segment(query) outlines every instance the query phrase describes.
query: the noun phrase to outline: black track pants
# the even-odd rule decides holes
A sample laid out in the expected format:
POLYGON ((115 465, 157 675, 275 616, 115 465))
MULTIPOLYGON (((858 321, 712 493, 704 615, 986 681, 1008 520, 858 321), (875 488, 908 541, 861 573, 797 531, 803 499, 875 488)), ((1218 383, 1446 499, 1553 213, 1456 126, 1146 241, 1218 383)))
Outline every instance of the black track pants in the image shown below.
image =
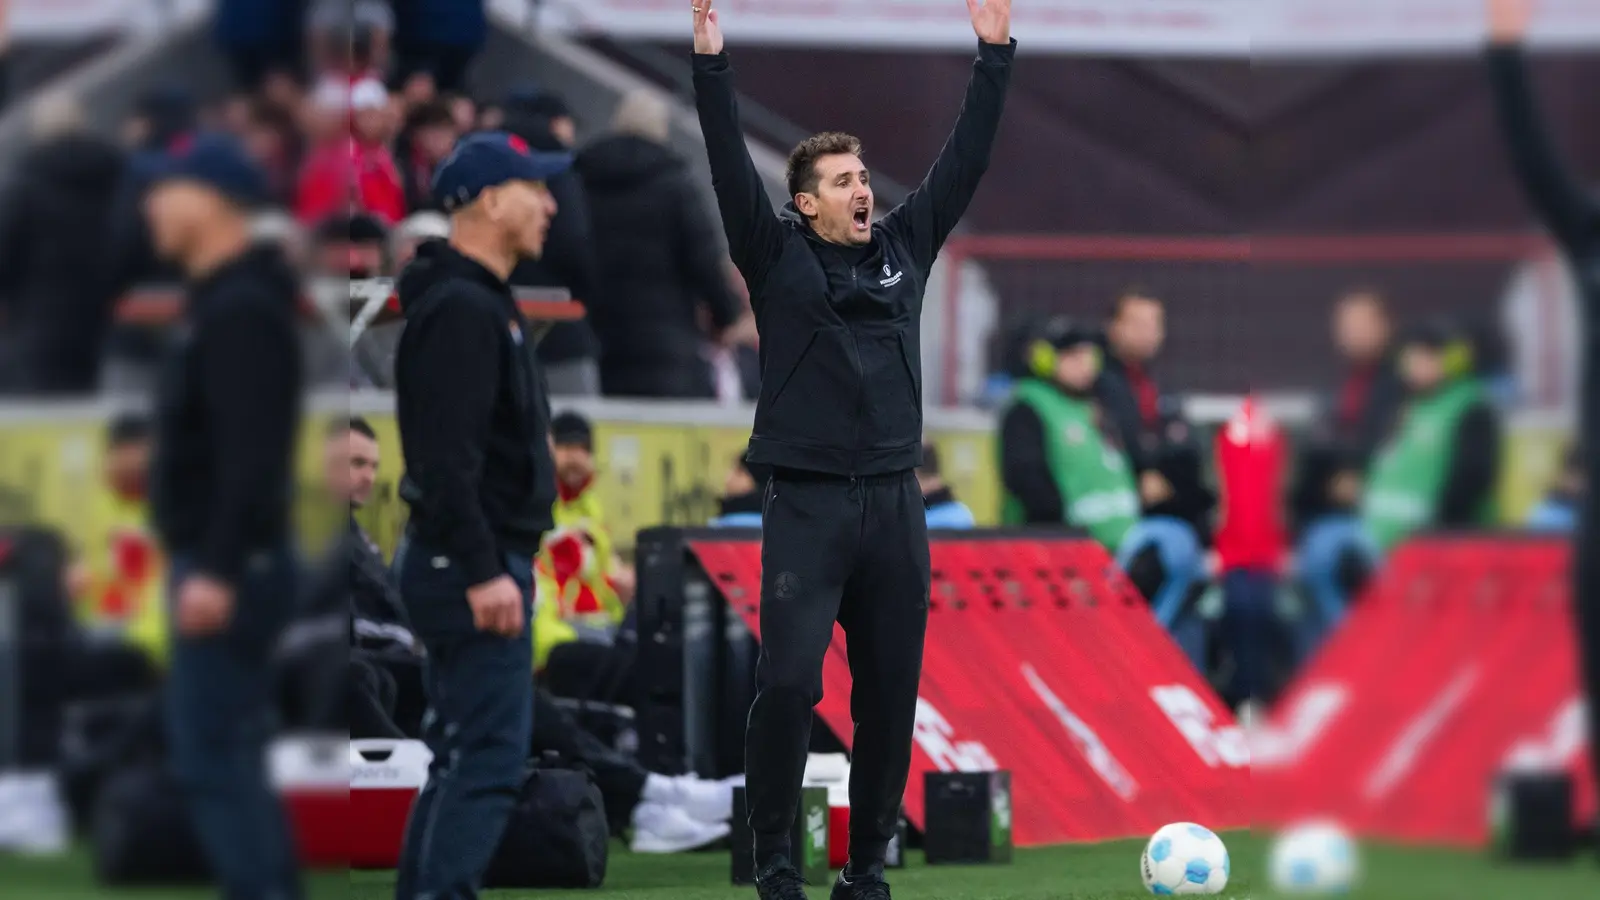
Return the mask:
POLYGON ((851 712, 855 727, 852 745, 850 856, 858 870, 881 861, 896 825, 909 768, 930 586, 930 563, 924 504, 912 472, 850 479, 781 472, 769 481, 764 499, 758 691, 750 713, 746 739, 747 793, 757 872, 776 855, 790 856, 789 837, 797 811, 814 707, 822 697, 821 669, 838 621, 845 631, 853 682, 851 712))

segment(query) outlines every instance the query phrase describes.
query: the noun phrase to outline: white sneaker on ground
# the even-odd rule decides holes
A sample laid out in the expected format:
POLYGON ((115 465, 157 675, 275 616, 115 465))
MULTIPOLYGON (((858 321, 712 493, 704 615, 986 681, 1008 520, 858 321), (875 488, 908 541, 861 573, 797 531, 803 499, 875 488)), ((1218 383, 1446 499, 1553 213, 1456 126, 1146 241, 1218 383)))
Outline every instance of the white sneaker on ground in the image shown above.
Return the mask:
POLYGON ((630 848, 637 853, 667 854, 699 849, 724 838, 730 833, 730 827, 726 822, 712 823, 697 820, 680 808, 657 803, 644 802, 635 807, 632 816, 634 832, 630 848))
POLYGON ((61 799, 54 775, 49 773, 26 773, 9 772, 0 774, 0 851, 10 851, 28 855, 52 855, 66 852, 69 842, 68 813, 61 799))
POLYGON ((732 816, 733 787, 722 782, 701 780, 691 776, 665 776, 650 774, 641 796, 643 801, 677 807, 696 820, 711 823, 727 822, 732 816))

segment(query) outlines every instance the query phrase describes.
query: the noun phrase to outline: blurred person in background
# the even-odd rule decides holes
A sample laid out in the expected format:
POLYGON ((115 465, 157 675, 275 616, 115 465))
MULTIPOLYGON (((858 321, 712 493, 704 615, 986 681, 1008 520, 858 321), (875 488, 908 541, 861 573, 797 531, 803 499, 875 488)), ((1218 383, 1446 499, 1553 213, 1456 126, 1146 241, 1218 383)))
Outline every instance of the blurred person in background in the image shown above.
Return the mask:
POLYGON ((1070 525, 1082 528, 1112 554, 1152 606, 1156 618, 1169 630, 1198 669, 1204 670, 1209 647, 1206 623, 1193 610, 1191 590, 1204 571, 1200 545, 1192 526, 1172 517, 1142 516, 1134 469, 1111 417, 1103 410, 1097 395, 1103 357, 1097 333, 1064 317, 1051 320, 1031 343, 1015 382, 1010 404, 1000 418, 999 447, 1004 495, 1001 522, 1012 525, 1070 525))
POLYGON ((251 98, 247 101, 245 119, 238 133, 247 150, 264 172, 268 185, 268 197, 274 205, 287 206, 293 197, 296 175, 300 162, 301 149, 298 125, 292 114, 261 98, 251 98))
POLYGON ((1478 528, 1493 522, 1494 490, 1500 467, 1501 431, 1499 416, 1473 368, 1471 343, 1462 331, 1449 322, 1436 322, 1413 329, 1400 344, 1399 365, 1407 397, 1384 443, 1376 449, 1364 478, 1358 482, 1360 501, 1356 516, 1326 516, 1306 530, 1298 548, 1299 576, 1312 604, 1302 614, 1301 652, 1308 655, 1344 617, 1349 601, 1384 555, 1407 536, 1430 528, 1478 528))
POLYGON ((969 507, 955 498, 953 491, 942 477, 939 452, 933 443, 925 442, 923 446, 923 463, 915 471, 926 509, 927 524, 929 528, 958 529, 969 529, 975 527, 975 519, 969 507))
MULTIPOLYGON (((558 206, 541 258, 522 262, 512 276, 512 284, 521 287, 566 288, 577 302, 592 301, 600 292, 595 246, 585 188, 575 171, 552 178, 548 186, 558 206)), ((599 343, 587 319, 553 324, 535 348, 552 396, 597 396, 600 392, 599 343)), ((561 98, 538 91, 515 91, 506 104, 505 129, 524 138, 533 149, 550 152, 571 152, 576 135, 571 126, 570 114, 561 98)))
POLYGON ((441 209, 430 193, 433 174, 448 155, 461 134, 453 113, 444 102, 436 100, 410 107, 404 125, 396 142, 396 155, 404 182, 407 208, 412 211, 437 211, 441 209))
POLYGON ((555 695, 615 703, 634 655, 623 625, 634 589, 632 570, 617 557, 595 485, 592 426, 580 413, 564 412, 552 417, 551 430, 559 496, 552 510, 555 527, 546 537, 535 564, 537 587, 534 664, 543 685, 555 695))
POLYGON ((608 396, 710 399, 715 396, 711 367, 701 348, 707 337, 697 323, 697 307, 704 302, 709 309, 715 336, 726 332, 740 322, 741 310, 724 273, 721 240, 685 161, 668 147, 670 107, 654 92, 641 90, 625 95, 618 109, 611 134, 593 141, 579 153, 576 165, 589 200, 600 280, 599 293, 588 306, 589 319, 600 342, 601 391, 608 396))
POLYGON ((1578 442, 1571 442, 1563 453, 1559 469, 1543 499, 1528 513, 1522 525, 1529 530, 1543 532, 1572 533, 1576 530, 1582 504, 1587 493, 1588 475, 1582 450, 1578 442))
POLYGON ((300 897, 299 874, 282 807, 269 782, 264 759, 272 702, 270 654, 294 610, 294 556, 289 532, 293 453, 301 396, 301 364, 296 325, 299 279, 277 251, 252 245, 247 209, 264 198, 265 178, 240 144, 225 135, 202 135, 177 156, 151 187, 144 204, 156 252, 180 265, 188 281, 183 314, 189 337, 171 348, 158 392, 151 514, 170 564, 172 642, 168 702, 171 759, 212 869, 229 897, 300 897))
POLYGON ((391 62, 395 16, 387 0, 298 0, 308 8, 304 19, 306 43, 312 49, 313 65, 320 71, 344 71, 354 79, 369 76, 384 80, 391 62))
POLYGON ((417 248, 423 241, 447 238, 449 234, 449 220, 441 213, 430 211, 414 213, 401 222, 393 231, 391 254, 397 271, 409 264, 416 254, 417 248))
POLYGON ((255 89, 274 73, 297 71, 304 56, 300 25, 307 0, 218 0, 212 25, 214 39, 231 69, 235 85, 244 89, 255 89))
POLYGON ((169 653, 167 621, 163 592, 166 565, 149 522, 149 474, 154 429, 150 420, 140 413, 122 413, 113 418, 107 429, 102 472, 110 508, 111 526, 106 544, 91 548, 68 577, 78 620, 90 634, 113 637, 139 649, 153 665, 165 668, 169 653))
MULTIPOLYGON (((1600 310, 1600 191, 1582 181, 1584 174, 1571 171, 1557 148, 1535 98, 1523 49, 1533 11, 1532 0, 1489 0, 1490 42, 1487 58, 1496 105, 1512 165, 1529 201, 1567 259, 1577 280, 1584 354, 1578 422, 1578 445, 1583 448, 1586 471, 1592 475, 1600 442, 1600 310)), ((1600 542, 1600 505, 1587 490, 1579 509, 1575 542, 1577 566, 1574 594, 1588 712, 1589 745, 1594 772, 1600 768, 1600 694, 1600 555, 1591 550, 1600 542)))
POLYGON ((39 101, 32 115, 30 143, 16 162, 10 183, 0 190, 0 364, 0 393, 9 390, 41 395, 88 394, 96 389, 119 288, 114 260, 121 237, 114 221, 117 188, 125 178, 126 160, 122 151, 111 143, 88 132, 76 99, 62 95, 39 101))
POLYGON ((426 73, 440 92, 458 92, 465 86, 465 74, 471 62, 488 40, 489 27, 483 0, 394 0, 393 4, 397 23, 396 51, 399 74, 402 83, 419 73, 426 73))
POLYGON ((763 501, 766 478, 758 479, 745 459, 748 450, 739 453, 733 460, 724 483, 722 494, 719 498, 719 513, 708 524, 713 527, 760 528, 762 524, 763 501))
POLYGON ((1333 340, 1346 372, 1300 453, 1291 504, 1294 520, 1302 530, 1327 515, 1350 515, 1359 504, 1361 480, 1379 443, 1389 432, 1405 396, 1392 345, 1392 323, 1386 302, 1375 289, 1359 287, 1344 294, 1335 305, 1332 322, 1333 340))
POLYGON ((321 141, 312 151, 299 178, 294 211, 301 221, 310 225, 332 214, 344 214, 354 210, 369 213, 390 226, 406 217, 405 191, 399 169, 387 144, 394 134, 389 94, 376 79, 364 79, 351 86, 346 94, 326 93, 317 98, 320 116, 340 117, 350 110, 348 131, 341 126, 324 131, 321 141))
POLYGON ((315 253, 312 265, 312 270, 321 276, 360 279, 389 276, 393 272, 389 252, 389 233, 383 222, 373 216, 359 214, 352 216, 334 215, 320 223, 314 232, 315 253))
POLYGON ((1148 516, 1177 519, 1189 524, 1204 545, 1210 541, 1210 514, 1216 499, 1204 482, 1201 449, 1192 430, 1178 409, 1170 408, 1150 370, 1165 341, 1165 305, 1147 289, 1130 286, 1119 296, 1107 325, 1105 365, 1095 392, 1135 469, 1143 512, 1148 516))

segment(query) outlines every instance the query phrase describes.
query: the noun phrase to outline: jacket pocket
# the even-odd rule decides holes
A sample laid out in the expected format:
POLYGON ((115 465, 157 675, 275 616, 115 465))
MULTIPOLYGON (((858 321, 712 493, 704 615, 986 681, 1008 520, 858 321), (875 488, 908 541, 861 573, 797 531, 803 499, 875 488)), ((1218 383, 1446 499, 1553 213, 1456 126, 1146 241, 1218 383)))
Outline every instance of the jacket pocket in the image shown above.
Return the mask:
POLYGON ((864 417, 861 448, 867 450, 891 450, 921 441, 922 419, 918 378, 902 329, 891 331, 861 334, 859 344, 867 393, 872 400, 864 417))
POLYGON ((818 332, 813 331, 793 363, 787 366, 786 370, 774 389, 766 404, 770 408, 774 408, 800 368, 805 362, 807 356, 817 341, 818 332))

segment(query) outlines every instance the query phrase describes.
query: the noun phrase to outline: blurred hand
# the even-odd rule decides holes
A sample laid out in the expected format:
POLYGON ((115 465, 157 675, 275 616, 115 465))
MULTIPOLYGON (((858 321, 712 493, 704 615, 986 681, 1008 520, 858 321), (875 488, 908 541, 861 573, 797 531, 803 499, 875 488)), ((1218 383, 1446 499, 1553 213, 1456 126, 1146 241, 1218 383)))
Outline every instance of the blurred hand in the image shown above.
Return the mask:
POLYGON ((1344 470, 1335 475, 1329 486, 1329 496, 1332 501, 1342 506, 1355 506, 1358 501, 1362 488, 1362 480, 1360 474, 1351 470, 1344 470))
POLYGON ((521 590, 509 575, 503 575, 467 589, 467 598, 473 615, 474 625, 477 629, 512 639, 521 635, 524 625, 521 590))
POLYGON ((1165 502, 1174 496, 1173 490, 1167 479, 1160 473, 1154 470, 1149 470, 1140 475, 1140 494, 1145 506, 1154 506, 1165 502))
POLYGON ((635 594, 636 588, 636 574, 634 568, 614 555, 612 561, 608 575, 608 582, 623 604, 630 604, 635 594))
POLYGON ((1498 44, 1509 44, 1521 42, 1527 34, 1534 10, 1535 0, 1488 0, 1489 35, 1492 42, 1498 44))
POLYGON ((719 342, 722 346, 731 348, 739 345, 755 346, 758 339, 758 333, 754 316, 747 313, 719 334, 719 342))
POLYGON ((966 0, 975 34, 982 42, 990 44, 1008 44, 1010 40, 1010 23, 1011 5, 1010 0, 966 0))
POLYGON ((234 593, 232 587, 209 576, 196 574, 185 579, 179 588, 176 612, 176 623, 179 633, 188 637, 203 637, 213 635, 225 629, 230 622, 234 606, 234 593))
POLYGON ((712 7, 712 0, 691 0, 694 18, 694 52, 698 54, 714 55, 722 52, 724 43, 719 24, 717 12, 712 7))

